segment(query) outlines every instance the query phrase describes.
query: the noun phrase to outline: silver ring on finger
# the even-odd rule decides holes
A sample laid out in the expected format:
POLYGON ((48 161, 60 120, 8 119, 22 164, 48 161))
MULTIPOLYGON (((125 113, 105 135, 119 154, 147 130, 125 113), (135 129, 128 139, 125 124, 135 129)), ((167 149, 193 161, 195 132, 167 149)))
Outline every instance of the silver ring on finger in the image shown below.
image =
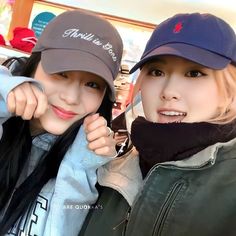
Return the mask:
POLYGON ((107 134, 108 137, 114 134, 113 133, 113 132, 111 128, 109 127, 107 127, 108 131, 108 136, 107 134))

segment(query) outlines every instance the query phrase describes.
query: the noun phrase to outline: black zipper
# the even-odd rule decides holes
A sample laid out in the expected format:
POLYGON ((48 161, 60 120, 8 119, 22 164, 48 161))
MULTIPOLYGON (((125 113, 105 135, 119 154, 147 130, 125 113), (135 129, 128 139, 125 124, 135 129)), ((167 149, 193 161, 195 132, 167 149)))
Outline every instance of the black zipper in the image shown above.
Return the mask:
POLYGON ((170 192, 170 193, 166 199, 160 211, 160 213, 157 218, 154 227, 153 234, 151 235, 161 235, 162 230, 166 219, 173 203, 181 189, 184 184, 184 182, 182 181, 180 182, 175 183, 170 192))

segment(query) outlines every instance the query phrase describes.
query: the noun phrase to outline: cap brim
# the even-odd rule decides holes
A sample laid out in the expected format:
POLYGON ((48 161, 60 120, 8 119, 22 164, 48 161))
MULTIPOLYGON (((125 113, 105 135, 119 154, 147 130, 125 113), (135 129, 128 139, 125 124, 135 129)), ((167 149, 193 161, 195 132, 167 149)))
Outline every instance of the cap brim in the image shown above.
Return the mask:
POLYGON ((186 44, 178 43, 171 43, 169 44, 163 45, 153 50, 142 58, 130 71, 130 73, 132 73, 142 66, 147 62, 154 59, 159 56, 168 55, 172 55, 181 57, 210 68, 215 69, 223 69, 232 61, 227 58, 220 55, 204 49, 194 46, 186 44))
POLYGON ((111 72, 103 61, 91 54, 86 52, 77 50, 59 49, 50 49, 42 51, 41 57, 41 61, 43 69, 49 74, 51 74, 66 71, 84 71, 92 73, 99 76, 105 80, 109 86, 111 91, 110 95, 110 99, 115 102, 115 91, 112 73, 111 72))

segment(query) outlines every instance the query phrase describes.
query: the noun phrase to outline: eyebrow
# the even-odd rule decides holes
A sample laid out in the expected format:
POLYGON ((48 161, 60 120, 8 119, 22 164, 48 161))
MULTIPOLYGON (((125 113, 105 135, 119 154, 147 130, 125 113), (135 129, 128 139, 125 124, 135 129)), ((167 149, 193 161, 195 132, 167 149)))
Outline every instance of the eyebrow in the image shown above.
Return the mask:
POLYGON ((154 60, 149 62, 151 63, 158 63, 167 64, 167 60, 166 60, 162 58, 158 57, 159 58, 152 59, 154 60))
POLYGON ((152 66, 158 63, 159 64, 161 64, 166 65, 167 63, 167 61, 160 58, 156 58, 152 60, 151 60, 145 64, 148 66, 152 66))
MULTIPOLYGON (((155 65, 157 63, 161 64, 166 65, 168 64, 168 60, 166 59, 160 58, 160 57, 159 58, 155 58, 155 59, 148 61, 150 62, 145 63, 149 66, 155 65)), ((196 67, 196 69, 202 69, 207 68, 207 67, 196 62, 192 61, 188 59, 182 58, 186 60, 186 65, 192 67, 196 67)))

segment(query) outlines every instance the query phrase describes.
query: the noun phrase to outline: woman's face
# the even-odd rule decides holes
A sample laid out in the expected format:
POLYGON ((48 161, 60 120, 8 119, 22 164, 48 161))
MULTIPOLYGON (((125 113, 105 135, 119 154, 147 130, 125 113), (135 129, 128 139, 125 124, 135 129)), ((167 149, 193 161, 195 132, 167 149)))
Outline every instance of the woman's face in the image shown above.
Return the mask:
POLYGON ((214 75, 214 70, 205 67, 185 59, 174 56, 161 56, 160 58, 152 62, 145 64, 141 71, 140 76, 142 77, 141 90, 142 101, 145 115, 147 120, 160 123, 181 122, 197 122, 206 121, 217 116, 220 103, 220 97, 214 75))
POLYGON ((55 74, 47 74, 42 67, 40 62, 36 70, 34 78, 40 82, 43 86, 48 99, 49 108, 39 119, 32 120, 32 125, 31 125, 36 132, 45 131, 56 135, 60 135, 74 123, 89 114, 97 111, 101 104, 107 87, 106 82, 98 76, 88 72, 76 71, 63 72, 55 74))

